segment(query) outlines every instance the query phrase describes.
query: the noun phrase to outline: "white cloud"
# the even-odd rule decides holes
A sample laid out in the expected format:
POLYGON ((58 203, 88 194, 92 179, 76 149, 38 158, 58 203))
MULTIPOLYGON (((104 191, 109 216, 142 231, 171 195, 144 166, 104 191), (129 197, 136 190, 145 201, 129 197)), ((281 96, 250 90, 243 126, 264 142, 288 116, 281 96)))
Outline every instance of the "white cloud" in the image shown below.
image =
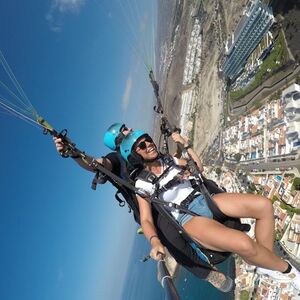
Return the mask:
POLYGON ((132 87, 132 78, 130 74, 127 79, 127 80, 124 93, 122 99, 122 103, 123 111, 126 111, 128 107, 130 100, 131 93, 132 87))
POLYGON ((131 93, 133 82, 131 75, 128 76, 127 80, 124 93, 122 99, 122 103, 123 111, 126 111, 128 107, 130 100, 131 93))
POLYGON ((80 10, 84 5, 86 0, 52 0, 52 2, 48 12, 46 15, 46 19, 50 25, 50 29, 55 32, 59 32, 63 30, 62 29, 64 22, 64 16, 67 14, 79 14, 80 10))

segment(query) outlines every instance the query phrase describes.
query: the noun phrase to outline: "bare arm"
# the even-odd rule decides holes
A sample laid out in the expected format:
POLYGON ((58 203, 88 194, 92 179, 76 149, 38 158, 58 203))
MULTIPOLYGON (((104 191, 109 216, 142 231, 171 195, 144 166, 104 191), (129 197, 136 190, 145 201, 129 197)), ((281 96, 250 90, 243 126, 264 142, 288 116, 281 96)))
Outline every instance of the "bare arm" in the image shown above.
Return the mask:
POLYGON ((143 198, 137 195, 137 199, 139 204, 140 216, 141 225, 143 229, 144 234, 151 244, 152 249, 151 250, 150 254, 153 259, 158 260, 160 259, 160 255, 159 253, 165 254, 164 247, 161 243, 157 235, 156 229, 153 222, 151 207, 149 203, 143 198))
MULTIPOLYGON (((194 160, 198 167, 201 173, 202 171, 203 173, 203 165, 199 157, 194 150, 190 147, 186 149, 193 160, 194 160)), ((178 132, 174 132, 173 134, 172 132, 172 137, 174 141, 174 142, 179 143, 184 147, 188 147, 188 140, 180 135, 178 132)), ((182 159, 179 159, 178 162, 180 165, 184 165, 186 164, 186 160, 182 159)))
MULTIPOLYGON (((76 163, 80 166, 86 170, 93 172, 95 172, 94 168, 93 168, 85 161, 81 158, 80 157, 78 158, 73 158, 76 163)), ((107 169, 111 171, 112 169, 112 165, 109 159, 100 157, 102 158, 95 158, 95 160, 105 167, 107 169)))
MULTIPOLYGON (((95 171, 87 162, 80 157, 72 157, 77 164, 86 170, 93 172, 95 171)), ((109 159, 100 157, 101 158, 95 158, 97 161, 98 162, 103 165, 106 169, 111 170, 112 170, 112 164, 110 160, 109 159)), ((57 151, 60 152, 64 149, 64 146, 61 139, 59 138, 53 137, 53 138, 57 151)))

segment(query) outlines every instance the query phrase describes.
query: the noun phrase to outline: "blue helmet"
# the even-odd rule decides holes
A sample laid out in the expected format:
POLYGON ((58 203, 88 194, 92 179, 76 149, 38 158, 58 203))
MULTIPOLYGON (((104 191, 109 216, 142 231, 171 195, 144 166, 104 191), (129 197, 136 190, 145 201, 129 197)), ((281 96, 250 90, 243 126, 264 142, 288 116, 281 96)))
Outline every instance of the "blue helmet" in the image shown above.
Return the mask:
POLYGON ((139 130, 135 131, 133 131, 128 134, 122 141, 122 142, 120 146, 120 152, 124 160, 128 161, 128 157, 132 154, 133 147, 137 140, 144 136, 149 135, 143 131, 139 130))
POLYGON ((121 141, 123 137, 121 132, 124 127, 125 127, 125 124, 118 123, 114 123, 109 127, 104 135, 104 139, 103 140, 105 145, 112 150, 116 150, 118 148, 121 141), (119 138, 120 138, 120 140, 116 140, 119 138))

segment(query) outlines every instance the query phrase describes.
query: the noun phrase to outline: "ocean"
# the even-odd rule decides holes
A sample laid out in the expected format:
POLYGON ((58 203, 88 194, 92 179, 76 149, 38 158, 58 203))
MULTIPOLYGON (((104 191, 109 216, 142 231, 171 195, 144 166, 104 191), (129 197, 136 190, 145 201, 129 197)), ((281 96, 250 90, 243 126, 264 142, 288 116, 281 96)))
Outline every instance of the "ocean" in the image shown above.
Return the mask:
MULTIPOLYGON (((226 293, 222 293, 207 282, 198 278, 183 268, 181 268, 177 275, 175 282, 176 287, 181 299, 192 300, 199 300, 203 299, 208 300, 229 300, 234 299, 234 292, 226 293)), ((231 275, 232 278, 234 278, 234 259, 231 257, 224 262, 218 266, 220 270, 226 274, 231 275)))
MULTIPOLYGON (((124 286, 121 300, 165 300, 165 294, 163 289, 157 278, 157 263, 151 259, 146 262, 141 262, 142 258, 149 253, 150 249, 149 243, 143 236, 137 236, 134 243, 124 286)), ((214 288, 212 285, 198 278, 183 268, 179 268, 174 282, 181 299, 198 300, 230 300, 234 298, 233 292, 229 293, 223 293, 214 288)), ((231 257, 218 266, 220 270, 234 278, 234 259, 231 257)))

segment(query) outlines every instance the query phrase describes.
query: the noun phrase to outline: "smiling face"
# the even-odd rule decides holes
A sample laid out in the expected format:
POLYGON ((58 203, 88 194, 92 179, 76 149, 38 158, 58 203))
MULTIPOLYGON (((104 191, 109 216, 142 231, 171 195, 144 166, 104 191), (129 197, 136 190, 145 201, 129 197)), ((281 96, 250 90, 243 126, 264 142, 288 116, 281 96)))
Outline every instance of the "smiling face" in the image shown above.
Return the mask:
POLYGON ((135 146, 134 147, 134 151, 141 156, 144 160, 149 161, 156 159, 158 157, 158 153, 157 148, 150 136, 143 136, 137 141, 135 146))

